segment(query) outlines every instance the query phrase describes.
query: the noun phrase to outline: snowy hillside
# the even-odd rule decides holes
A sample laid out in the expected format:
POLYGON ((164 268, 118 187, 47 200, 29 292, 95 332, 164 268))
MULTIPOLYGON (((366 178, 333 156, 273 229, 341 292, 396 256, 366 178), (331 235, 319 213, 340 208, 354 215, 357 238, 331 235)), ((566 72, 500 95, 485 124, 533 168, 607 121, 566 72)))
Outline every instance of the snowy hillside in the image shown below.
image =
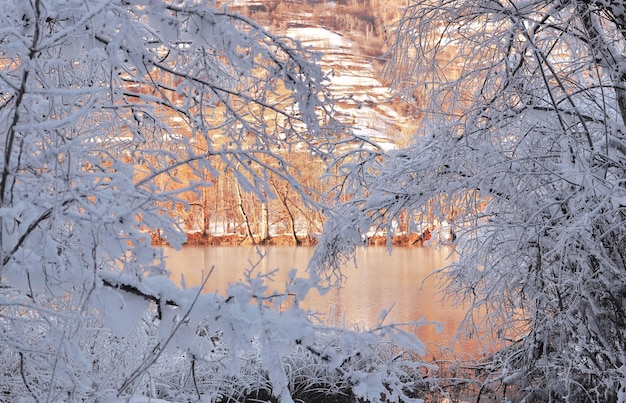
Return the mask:
POLYGON ((341 99, 336 108, 342 120, 353 127, 354 133, 377 141, 383 145, 391 145, 399 139, 404 119, 394 107, 392 101, 393 96, 389 88, 384 85, 372 63, 372 59, 354 52, 354 45, 352 41, 339 34, 318 26, 299 26, 290 28, 284 33, 289 37, 299 40, 306 46, 310 46, 323 53, 322 62, 324 69, 331 74, 331 88, 336 96, 341 99))
POLYGON ((336 105, 337 117, 345 123, 351 126, 354 134, 376 141, 387 149, 402 141, 404 131, 409 131, 406 117, 401 110, 401 104, 381 79, 382 47, 377 45, 383 42, 383 22, 380 18, 385 8, 397 9, 393 2, 378 4, 367 11, 368 15, 364 16, 363 11, 345 6, 338 6, 336 2, 305 2, 236 0, 227 4, 231 9, 249 15, 260 23, 268 24, 268 28, 277 34, 293 38, 323 54, 322 65, 331 78, 331 88, 339 101, 336 105), (371 23, 370 29, 363 32, 364 21, 371 23), (341 23, 346 21, 351 28, 340 27, 341 23), (369 21, 375 16, 375 21, 369 21), (365 48, 369 47, 369 53, 365 48))

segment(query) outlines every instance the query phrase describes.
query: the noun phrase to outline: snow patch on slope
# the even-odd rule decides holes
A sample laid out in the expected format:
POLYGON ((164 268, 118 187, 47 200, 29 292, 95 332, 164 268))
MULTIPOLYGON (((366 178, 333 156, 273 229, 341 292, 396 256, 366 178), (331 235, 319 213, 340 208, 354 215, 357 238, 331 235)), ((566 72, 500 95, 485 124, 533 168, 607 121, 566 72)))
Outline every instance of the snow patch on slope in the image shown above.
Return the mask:
POLYGON ((323 53, 322 62, 323 69, 330 73, 330 87, 333 91, 335 96, 341 99, 340 104, 336 105, 336 109, 339 113, 339 117, 343 122, 352 126, 354 135, 366 137, 377 142, 385 148, 393 148, 395 143, 400 137, 404 119, 393 107, 391 101, 393 97, 392 91, 380 81, 371 59, 361 56, 354 50, 355 45, 353 41, 339 34, 322 27, 312 26, 299 26, 287 28, 284 35, 300 41, 304 46, 309 46, 323 53))

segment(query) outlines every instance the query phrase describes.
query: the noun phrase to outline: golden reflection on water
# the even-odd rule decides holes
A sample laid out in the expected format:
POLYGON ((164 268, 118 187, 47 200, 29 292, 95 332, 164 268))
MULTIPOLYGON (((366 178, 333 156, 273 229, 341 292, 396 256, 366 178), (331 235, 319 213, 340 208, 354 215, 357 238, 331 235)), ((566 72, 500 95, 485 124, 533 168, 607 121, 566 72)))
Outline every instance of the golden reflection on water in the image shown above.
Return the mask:
MULTIPOLYGON (((372 247, 357 252, 357 268, 353 265, 343 268, 347 280, 341 289, 333 290, 322 296, 313 290, 299 306, 318 313, 318 318, 328 324, 366 329, 376 327, 380 321, 383 310, 390 310, 383 324, 423 321, 440 323, 422 325, 414 329, 419 338, 427 345, 430 354, 437 356, 453 342, 465 313, 464 309, 441 301, 436 277, 427 275, 449 264, 450 250, 436 250, 421 247, 403 248, 394 248, 391 256, 385 247, 372 247)), ((178 282, 182 274, 188 287, 198 286, 213 266, 213 271, 204 292, 225 292, 228 284, 244 279, 244 270, 256 264, 255 273, 268 273, 275 269, 279 269, 270 285, 270 291, 282 292, 290 268, 297 268, 300 276, 305 276, 305 269, 314 249, 306 247, 276 246, 267 247, 239 246, 186 246, 181 250, 167 249, 168 260, 167 267, 172 273, 172 279, 178 282), (259 262, 259 252, 267 254, 259 262)), ((466 357, 480 355, 476 338, 459 341, 454 345, 454 352, 466 357)))

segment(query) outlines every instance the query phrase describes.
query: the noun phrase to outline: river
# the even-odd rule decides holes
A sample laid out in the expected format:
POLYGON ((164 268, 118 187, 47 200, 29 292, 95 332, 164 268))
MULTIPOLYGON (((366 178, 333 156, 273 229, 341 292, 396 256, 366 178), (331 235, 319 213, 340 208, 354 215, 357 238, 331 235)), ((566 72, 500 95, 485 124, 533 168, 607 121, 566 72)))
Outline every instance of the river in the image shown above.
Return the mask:
MULTIPOLYGON (((316 292, 311 292, 300 306, 318 312, 318 317, 326 323, 364 329, 376 326, 380 319, 382 311, 391 308, 384 323, 424 321, 437 323, 421 325, 414 330, 435 356, 439 354, 439 347, 446 348, 454 339, 465 311, 441 300, 436 278, 428 274, 449 264, 449 250, 435 250, 423 247, 395 248, 390 255, 385 247, 371 247, 357 252, 357 266, 349 265, 343 269, 347 279, 342 287, 321 296, 316 292)), ((289 269, 296 268, 301 277, 305 275, 304 271, 314 248, 304 247, 280 246, 257 247, 249 246, 185 246, 181 250, 165 249, 168 260, 167 267, 172 273, 173 280, 178 281, 183 274, 188 287, 200 285, 204 275, 214 268, 206 287, 205 292, 224 292, 229 284, 244 278, 244 269, 256 264, 255 270, 260 273, 268 273, 275 269, 279 269, 270 288, 281 291, 289 269), (259 252, 265 254, 265 258, 259 261, 259 252)), ((463 355, 474 355, 475 341, 467 340, 462 343, 457 343, 454 350, 463 355)))

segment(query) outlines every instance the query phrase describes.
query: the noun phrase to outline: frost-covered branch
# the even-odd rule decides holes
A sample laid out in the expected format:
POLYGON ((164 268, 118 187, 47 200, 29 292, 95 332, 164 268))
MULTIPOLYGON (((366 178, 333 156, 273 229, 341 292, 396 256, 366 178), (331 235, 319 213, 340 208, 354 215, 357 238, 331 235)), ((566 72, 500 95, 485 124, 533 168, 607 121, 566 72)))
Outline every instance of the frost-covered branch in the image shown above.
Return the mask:
POLYGON ((386 153, 357 155, 344 163, 346 178, 338 202, 340 214, 333 216, 319 244, 337 254, 322 261, 328 273, 360 244, 366 231, 381 228, 391 234, 402 215, 408 215, 417 227, 427 225, 451 228, 458 260, 440 273, 449 297, 470 307, 466 323, 473 335, 482 330, 493 336, 494 378, 519 388, 527 400, 555 398, 591 401, 619 400, 624 390, 624 325, 626 278, 624 274, 625 206, 624 202, 624 85, 625 11, 624 2, 586 1, 473 1, 439 2, 412 0, 395 28, 387 73, 404 99, 417 107, 419 126, 411 145, 386 153))

